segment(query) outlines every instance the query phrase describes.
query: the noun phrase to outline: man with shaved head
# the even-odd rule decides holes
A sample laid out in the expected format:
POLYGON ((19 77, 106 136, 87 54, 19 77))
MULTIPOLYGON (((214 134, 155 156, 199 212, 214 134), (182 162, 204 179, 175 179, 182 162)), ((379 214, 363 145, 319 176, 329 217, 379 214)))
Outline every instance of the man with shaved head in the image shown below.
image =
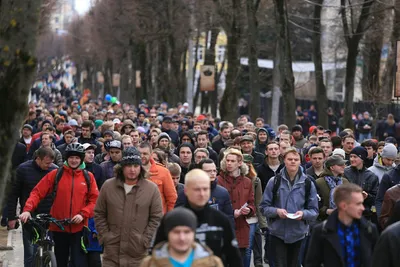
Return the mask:
MULTIPOLYGON (((243 266, 234 232, 228 217, 218 210, 209 206, 210 198, 210 187, 211 183, 209 175, 201 169, 194 169, 186 174, 185 179, 185 186, 184 190, 186 197, 186 201, 184 207, 190 209, 196 214, 198 221, 198 226, 196 232, 196 238, 201 244, 206 245, 212 250, 214 254, 222 259, 224 266, 237 267, 243 266)), ((163 220, 156 234, 155 245, 159 243, 167 240, 167 236, 164 230, 164 220, 163 220)))

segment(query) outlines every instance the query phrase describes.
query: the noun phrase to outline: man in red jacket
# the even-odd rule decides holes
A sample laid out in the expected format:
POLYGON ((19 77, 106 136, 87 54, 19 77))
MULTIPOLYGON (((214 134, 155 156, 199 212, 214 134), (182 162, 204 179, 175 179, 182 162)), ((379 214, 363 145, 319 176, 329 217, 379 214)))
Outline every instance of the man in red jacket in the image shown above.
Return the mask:
MULTIPOLYGON (((90 181, 90 185, 88 185, 83 171, 84 167, 83 161, 85 156, 85 149, 81 144, 77 143, 68 145, 65 152, 67 161, 63 167, 63 173, 57 184, 57 190, 50 213, 54 218, 59 220, 71 218, 72 224, 65 227, 64 232, 52 223, 49 228, 53 233, 53 237, 55 245, 55 253, 58 267, 68 267, 69 260, 73 267, 83 267, 87 266, 86 255, 81 248, 82 229, 87 223, 88 219, 94 215, 94 207, 99 194, 95 179, 92 173, 88 172, 90 181)), ((32 191, 23 209, 23 213, 20 216, 21 221, 26 223, 31 216, 31 214, 37 207, 41 200, 49 194, 53 194, 57 170, 53 170, 41 179, 32 191)))
POLYGON ((253 193, 252 181, 247 177, 248 169, 247 165, 243 163, 243 155, 238 149, 230 148, 223 153, 225 154, 224 158, 221 162, 221 172, 217 179, 218 179, 218 184, 222 186, 228 190, 232 202, 232 206, 234 210, 235 226, 235 231, 243 261, 243 265, 246 266, 246 249, 249 245, 249 239, 250 227, 245 218, 247 218, 255 215, 254 192, 253 193))

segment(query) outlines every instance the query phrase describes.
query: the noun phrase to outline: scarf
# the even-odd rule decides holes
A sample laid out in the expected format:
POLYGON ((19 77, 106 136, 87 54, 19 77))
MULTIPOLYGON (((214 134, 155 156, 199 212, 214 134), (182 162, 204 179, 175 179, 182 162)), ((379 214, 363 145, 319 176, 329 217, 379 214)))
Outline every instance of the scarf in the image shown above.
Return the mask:
POLYGON ((360 259, 360 233, 358 224, 354 222, 351 226, 348 227, 339 222, 337 233, 338 233, 339 239, 343 253, 344 258, 345 262, 345 266, 350 267, 359 267, 361 262, 360 259))
POLYGON ((334 191, 333 189, 339 185, 340 185, 344 182, 343 181, 340 177, 326 176, 324 178, 330 190, 329 203, 329 207, 330 209, 334 209, 336 208, 336 204, 334 203, 333 196, 334 191))

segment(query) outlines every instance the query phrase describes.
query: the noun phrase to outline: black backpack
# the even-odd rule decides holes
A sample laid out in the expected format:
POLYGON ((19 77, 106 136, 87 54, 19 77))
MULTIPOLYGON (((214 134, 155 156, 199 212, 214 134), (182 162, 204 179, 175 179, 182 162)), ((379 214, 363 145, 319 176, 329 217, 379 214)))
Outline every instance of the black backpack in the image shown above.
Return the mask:
MULTIPOLYGON (((53 202, 54 202, 56 195, 58 187, 58 184, 62 177, 64 169, 63 167, 60 167, 57 171, 55 178, 53 190, 52 194, 52 198, 53 202)), ((84 177, 87 185, 88 191, 89 192, 90 192, 91 186, 90 182, 90 178, 89 174, 87 170, 83 170, 84 177)))
MULTIPOLYGON (((274 179, 274 183, 272 191, 273 195, 272 202, 272 206, 274 206, 276 201, 278 198, 278 190, 281 184, 282 176, 279 174, 277 174, 274 179)), ((305 180, 305 198, 304 209, 308 209, 308 203, 310 195, 311 189, 311 182, 312 184, 311 178, 307 176, 307 177, 305 180)))

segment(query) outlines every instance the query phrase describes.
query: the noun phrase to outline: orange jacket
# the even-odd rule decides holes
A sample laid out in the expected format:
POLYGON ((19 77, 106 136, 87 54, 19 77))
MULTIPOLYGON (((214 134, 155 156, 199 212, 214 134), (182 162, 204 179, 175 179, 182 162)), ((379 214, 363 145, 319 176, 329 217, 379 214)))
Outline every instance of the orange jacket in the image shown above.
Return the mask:
MULTIPOLYGON (((84 225, 86 225, 89 218, 94 216, 94 209, 99 193, 95 179, 92 173, 89 172, 90 180, 90 192, 88 192, 88 188, 82 169, 74 170, 64 164, 64 170, 63 175, 58 184, 57 192, 50 213, 55 219, 61 220, 70 218, 71 219, 78 214, 82 215, 84 219, 80 224, 72 224, 65 227, 65 232, 74 233, 81 231, 84 225)), ((55 169, 42 178, 32 191, 23 209, 24 213, 26 211, 31 212, 35 210, 42 199, 53 192, 56 173, 57 173, 57 169, 55 169)), ((52 231, 56 231, 63 232, 55 225, 51 224, 49 229, 52 231)))
POLYGON ((177 199, 177 195, 175 187, 171 176, 169 172, 166 168, 161 165, 156 163, 151 157, 150 162, 151 166, 149 171, 149 175, 148 179, 157 184, 161 197, 163 206, 163 210, 164 214, 174 208, 177 199))

